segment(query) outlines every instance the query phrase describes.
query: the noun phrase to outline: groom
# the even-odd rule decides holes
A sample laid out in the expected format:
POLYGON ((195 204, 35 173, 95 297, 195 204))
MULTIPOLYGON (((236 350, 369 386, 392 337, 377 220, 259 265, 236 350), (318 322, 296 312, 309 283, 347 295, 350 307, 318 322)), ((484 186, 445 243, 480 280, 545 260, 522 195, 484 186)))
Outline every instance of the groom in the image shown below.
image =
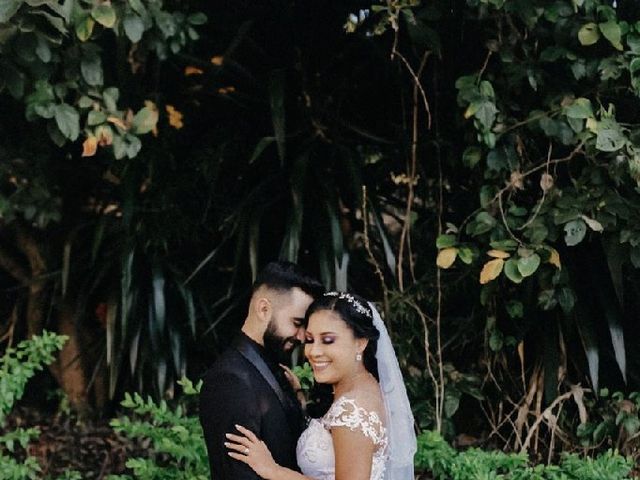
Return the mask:
POLYGON ((229 457, 225 445, 225 433, 237 433, 234 425, 239 424, 249 429, 265 442, 277 463, 285 467, 298 470, 295 451, 297 440, 304 427, 302 413, 294 392, 279 363, 287 364, 292 348, 304 341, 305 332, 302 324, 306 310, 313 300, 323 292, 322 284, 302 273, 295 264, 287 262, 272 262, 267 265, 255 281, 247 315, 239 335, 205 375, 200 397, 200 417, 208 452, 212 480, 256 480, 260 478, 245 464, 229 457))

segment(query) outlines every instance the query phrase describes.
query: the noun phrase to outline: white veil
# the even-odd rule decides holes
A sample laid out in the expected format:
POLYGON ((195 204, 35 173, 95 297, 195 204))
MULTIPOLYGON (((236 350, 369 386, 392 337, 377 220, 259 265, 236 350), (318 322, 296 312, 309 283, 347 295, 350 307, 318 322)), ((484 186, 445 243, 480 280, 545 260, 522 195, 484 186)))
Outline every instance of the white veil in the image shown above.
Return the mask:
POLYGON ((416 435, 414 429, 414 421, 399 364, 389 335, 385 325, 374 304, 369 301, 369 306, 373 314, 373 324, 381 334, 378 340, 376 356, 381 389, 386 411, 389 454, 385 471, 385 480, 414 480, 414 455, 417 449, 416 435))

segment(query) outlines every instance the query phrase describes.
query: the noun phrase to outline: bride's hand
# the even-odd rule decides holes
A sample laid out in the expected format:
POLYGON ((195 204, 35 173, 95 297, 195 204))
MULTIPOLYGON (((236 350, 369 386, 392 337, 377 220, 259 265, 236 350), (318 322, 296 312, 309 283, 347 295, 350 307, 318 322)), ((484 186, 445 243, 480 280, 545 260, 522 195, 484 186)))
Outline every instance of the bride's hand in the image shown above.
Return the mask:
POLYGON ((286 377, 295 392, 297 393, 302 390, 301 383, 298 377, 294 374, 292 370, 286 366, 282 364, 280 364, 281 367, 284 371, 286 377))
POLYGON ((243 462, 248 465, 261 477, 265 479, 271 479, 275 478, 278 467, 265 443, 259 440, 253 432, 239 425, 235 425, 237 429, 242 435, 238 435, 227 433, 226 436, 231 442, 225 442, 225 446, 229 449, 228 455, 233 458, 243 462))

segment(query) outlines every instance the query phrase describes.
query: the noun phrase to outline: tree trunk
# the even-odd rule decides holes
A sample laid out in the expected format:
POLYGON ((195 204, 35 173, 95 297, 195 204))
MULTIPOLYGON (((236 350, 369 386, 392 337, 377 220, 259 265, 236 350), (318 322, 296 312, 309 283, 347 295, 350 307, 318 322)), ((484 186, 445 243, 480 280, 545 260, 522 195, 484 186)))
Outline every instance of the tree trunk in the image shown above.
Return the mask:
MULTIPOLYGON (((57 332, 68 337, 68 341, 64 345, 57 360, 50 366, 50 371, 67 397, 72 407, 81 414, 87 414, 91 409, 92 403, 101 409, 106 403, 105 375, 101 370, 94 345, 101 340, 88 328, 83 328, 84 322, 77 322, 77 302, 68 296, 56 302, 56 308, 52 309, 56 318, 57 332), (91 387, 95 395, 92 402, 91 387), (97 367, 90 371, 92 365, 97 367)), ((50 281, 47 277, 48 269, 45 246, 37 240, 37 233, 32 231, 28 225, 16 224, 15 233, 16 246, 25 257, 18 260, 7 251, 0 249, 0 266, 25 287, 26 295, 22 320, 26 328, 27 338, 41 334, 45 326, 49 304, 53 301, 50 285, 50 281), (28 262, 29 268, 22 266, 28 262)))
POLYGON ((27 259, 30 266, 29 291, 26 310, 27 333, 29 338, 42 332, 44 325, 46 296, 47 297, 45 274, 47 273, 47 267, 41 247, 36 240, 34 236, 28 232, 27 228, 19 225, 16 230, 16 239, 19 247, 27 259))
POLYGON ((82 342, 82 337, 79 333, 74 310, 68 303, 64 302, 58 310, 58 333, 69 337, 62 349, 56 362, 51 366, 51 370, 61 388, 67 396, 72 407, 81 414, 87 414, 90 410, 90 401, 88 376, 85 370, 84 353, 82 342))

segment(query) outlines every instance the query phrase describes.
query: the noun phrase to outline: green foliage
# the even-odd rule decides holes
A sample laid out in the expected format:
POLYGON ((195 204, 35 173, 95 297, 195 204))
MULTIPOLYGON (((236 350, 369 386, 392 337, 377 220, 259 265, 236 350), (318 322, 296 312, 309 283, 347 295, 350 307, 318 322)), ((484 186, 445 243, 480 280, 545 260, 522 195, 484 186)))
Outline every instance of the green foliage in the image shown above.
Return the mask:
MULTIPOLYGON (((202 430, 197 417, 187 415, 185 408, 179 405, 171 409, 164 400, 156 403, 150 398, 145 399, 138 394, 126 394, 122 406, 130 410, 133 415, 112 420, 111 425, 115 431, 128 437, 142 439, 150 442, 151 448, 148 458, 132 458, 127 461, 126 466, 132 471, 131 475, 111 475, 110 480, 144 479, 148 480, 173 479, 182 479, 207 480, 209 476, 209 468, 202 430)), ((178 382, 183 388, 183 393, 187 396, 198 395, 202 382, 194 386, 187 378, 178 382)))
MULTIPOLYGON (((471 177, 465 185, 475 198, 475 203, 445 204, 447 231, 437 239, 437 267, 459 273, 480 271, 477 297, 486 311, 491 351, 503 350, 499 332, 488 323, 508 324, 518 342, 537 329, 534 317, 558 312, 558 326, 566 336, 577 333, 583 345, 592 384, 598 389, 601 350, 612 350, 623 381, 628 381, 627 356, 631 354, 624 346, 624 310, 632 307, 638 296, 631 286, 637 281, 638 257, 635 230, 640 203, 640 156, 640 125, 633 113, 639 109, 640 27, 627 5, 612 6, 608 1, 554 2, 489 1, 469 0, 459 11, 470 26, 464 26, 482 47, 473 51, 474 61, 459 65, 463 74, 455 82, 460 121, 466 134, 457 159, 452 159, 445 169, 449 179, 471 177), (515 323, 505 307, 515 300, 524 307, 515 323), (601 321, 611 338, 595 343, 601 321)), ((404 22, 388 24, 394 29, 435 29, 441 39, 447 38, 434 22, 447 14, 438 3, 407 8, 413 13, 404 22)), ((472 48, 450 43, 448 51, 472 48)), ((438 41, 423 48, 438 51, 438 41)), ((388 14, 377 12, 370 24, 388 14)), ((424 46, 414 40, 411 46, 424 46)))
MULTIPOLYGON (((24 452, 31 441, 39 436, 39 430, 35 428, 18 428, 14 430, 7 431, 3 428, 8 415, 17 401, 22 397, 27 382, 38 371, 53 361, 55 352, 61 349, 67 337, 45 331, 42 335, 21 342, 14 348, 8 348, 0 360, 0 427, 4 433, 0 434, 0 480, 18 480, 37 479, 41 478, 41 469, 35 458, 27 455, 22 462, 13 457, 20 450, 24 452)), ((69 472, 64 478, 70 480, 78 480, 77 473, 69 472)))
MULTIPOLYGON (((61 4, 56 0, 48 0, 33 2, 15 2, 11 0, 0 11, 0 93, 5 89, 15 98, 25 103, 27 120, 44 122, 50 137, 56 145, 61 146, 82 137, 89 143, 96 142, 101 146, 112 146, 112 154, 116 159, 136 157, 141 147, 139 136, 154 130, 158 121, 157 107, 149 102, 134 114, 129 107, 121 105, 119 87, 104 81, 113 77, 109 68, 114 66, 102 61, 109 44, 114 40, 123 48, 134 48, 144 54, 153 53, 161 60, 178 53, 199 36, 194 27, 207 22, 203 13, 186 14, 180 11, 170 12, 164 8, 162 0, 122 0, 106 3, 95 0, 67 0, 61 4)), ((83 155, 94 156, 95 150, 88 149, 86 142, 83 155)))
MULTIPOLYGON (((612 206, 621 203, 639 203, 633 187, 637 179, 633 173, 638 125, 623 123, 617 117, 617 102, 638 104, 637 91, 631 79, 630 66, 637 57, 635 26, 617 18, 616 11, 604 2, 582 2, 573 8, 566 2, 519 9, 515 6, 518 2, 470 2, 470 16, 477 5, 479 18, 489 29, 498 33, 500 26, 494 19, 515 14, 523 31, 536 31, 535 38, 513 37, 513 42, 492 43, 490 51, 498 57, 482 73, 461 77, 456 84, 460 106, 466 109, 464 117, 473 119, 479 145, 467 148, 466 163, 472 167, 485 158, 483 190, 496 192, 463 231, 481 243, 515 240, 519 247, 532 251, 550 248, 564 237, 565 246, 573 247, 586 240, 588 231, 597 234, 620 232, 628 221, 628 212, 612 206), (574 182, 568 184, 559 171, 549 177, 549 167, 541 178, 545 149, 549 152, 548 160, 552 163, 570 161, 579 156, 587 160, 573 171, 574 182), (592 51, 590 46, 600 41, 600 33, 613 48, 592 51), (588 93, 592 87, 607 93, 607 104, 588 93), (578 34, 552 37, 556 28, 578 34), (497 17, 482 17, 485 9, 491 10, 497 17), (613 168, 609 161, 621 166, 628 163, 629 169, 613 168), (559 159, 550 155, 555 151, 564 152, 559 159), (578 76, 574 65, 585 65, 578 76), (625 185, 629 188, 622 193, 615 185, 625 185), (615 88, 625 93, 610 94, 615 88), (584 23, 590 19, 601 23, 584 23), (540 189, 534 180, 540 178, 540 189), (529 96, 516 96, 527 91, 529 96), (558 74, 563 81, 554 81, 558 74), (523 57, 515 53, 521 49, 523 57)), ((522 277, 533 275, 539 263, 519 254, 518 269, 522 277)), ((508 280, 520 284, 521 278, 511 269, 505 269, 508 280)))
POLYGON ((7 415, 11 410, 16 402, 22 395, 28 380, 37 372, 54 360, 54 353, 61 349, 67 337, 44 331, 42 335, 33 337, 29 340, 23 341, 14 348, 7 349, 0 361, 0 424, 4 423, 7 415))
POLYGON ((601 389, 599 397, 586 399, 585 404, 589 413, 589 419, 577 427, 577 435, 583 447, 598 448, 602 445, 615 446, 625 453, 632 454, 637 448, 637 434, 640 430, 640 393, 633 392, 626 396, 621 392, 609 393, 608 389, 601 389))
POLYGON ((526 455, 482 450, 474 448, 459 452, 450 447, 440 435, 431 431, 425 431, 418 438, 418 450, 415 457, 416 469, 431 473, 437 480, 499 480, 624 480, 628 479, 633 465, 632 460, 624 457, 611 450, 595 458, 583 457, 573 454, 564 454, 559 465, 544 465, 530 466, 526 455))
MULTIPOLYGON (((186 369, 186 336, 195 334, 196 306, 190 286, 184 285, 186 268, 166 255, 176 230, 182 236, 188 230, 167 218, 166 211, 158 215, 162 220, 150 220, 151 212, 163 211, 162 204, 177 211, 176 198, 185 198, 184 189, 171 199, 166 193, 179 190, 174 173, 167 173, 168 185, 158 186, 158 196, 151 195, 151 176, 156 185, 163 183, 156 172, 170 172, 172 159, 164 148, 175 129, 170 126, 165 101, 174 99, 171 85, 168 97, 158 82, 161 69, 189 51, 199 36, 197 30, 208 22, 206 14, 188 9, 189 5, 159 0, 65 0, 48 0, 4 3, 0 13, 0 107, 2 114, 0 146, 0 221, 4 233, 20 227, 50 270, 35 273, 61 301, 56 303, 51 313, 54 318, 60 305, 75 297, 80 318, 79 329, 94 325, 96 303, 109 306, 105 347, 84 349, 81 364, 105 369, 101 355, 107 359, 110 397, 129 388, 153 392, 159 398, 172 389, 186 369), (164 144, 142 159, 143 143, 151 149, 158 141, 164 144), (83 157, 94 157, 92 162, 78 162, 83 157)), ((16 242, 14 264, 20 264, 24 239, 13 239, 10 232, 3 241, 16 242)), ((87 378, 100 378, 96 371, 87 371, 87 378)), ((13 298, 30 295, 23 288, 13 298)), ((183 180, 191 189, 195 183, 183 180)), ((184 218, 183 211, 174 216, 184 218)))
POLYGON ((297 376, 300 381, 301 387, 303 390, 308 391, 314 384, 314 380, 313 371, 309 362, 305 362, 302 366, 297 365, 292 369, 293 373, 297 376))

